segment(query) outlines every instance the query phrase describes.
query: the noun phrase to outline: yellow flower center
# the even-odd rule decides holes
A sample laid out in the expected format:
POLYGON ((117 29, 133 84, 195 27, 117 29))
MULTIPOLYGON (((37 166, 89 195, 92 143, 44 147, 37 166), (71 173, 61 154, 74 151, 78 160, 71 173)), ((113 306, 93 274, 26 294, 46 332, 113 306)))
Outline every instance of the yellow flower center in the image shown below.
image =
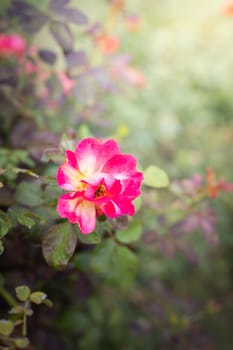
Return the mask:
POLYGON ((94 197, 95 199, 101 197, 105 194, 106 190, 105 186, 102 184, 101 185, 100 184, 95 192, 94 197))

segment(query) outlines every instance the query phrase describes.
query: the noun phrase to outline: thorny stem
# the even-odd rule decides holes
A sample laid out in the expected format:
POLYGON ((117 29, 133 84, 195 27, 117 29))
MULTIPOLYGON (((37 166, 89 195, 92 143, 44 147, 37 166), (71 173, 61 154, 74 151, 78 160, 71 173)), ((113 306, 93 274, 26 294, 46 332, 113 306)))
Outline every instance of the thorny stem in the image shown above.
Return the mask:
POLYGON ((0 296, 12 307, 16 306, 17 304, 16 300, 12 297, 10 293, 3 287, 0 287, 0 296))

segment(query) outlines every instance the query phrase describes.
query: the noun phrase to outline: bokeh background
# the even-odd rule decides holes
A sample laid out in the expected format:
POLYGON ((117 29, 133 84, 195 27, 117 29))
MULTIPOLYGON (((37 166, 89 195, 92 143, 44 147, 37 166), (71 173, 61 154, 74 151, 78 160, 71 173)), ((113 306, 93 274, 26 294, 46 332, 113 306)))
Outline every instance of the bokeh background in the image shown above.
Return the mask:
MULTIPOLYGON (((226 2, 219 0, 127 0, 124 7, 127 15, 121 14, 109 22, 109 2, 101 0, 74 0, 70 3, 86 13, 91 22, 100 22, 109 29, 109 33, 119 38, 120 44, 117 51, 104 58, 107 65, 110 61, 129 62, 134 69, 132 79, 119 81, 120 89, 112 93, 102 92, 97 96, 102 106, 96 105, 96 110, 88 112, 77 121, 74 116, 69 118, 69 108, 57 107, 58 121, 49 118, 49 129, 58 134, 72 127, 80 136, 89 133, 101 137, 115 137, 121 144, 122 151, 136 155, 142 169, 153 163, 165 170, 174 186, 183 179, 199 174, 204 178, 207 167, 213 169, 217 177, 233 181, 233 153, 232 149, 233 133, 233 11, 226 2), (135 21, 133 29, 129 29, 129 17, 135 21)), ((72 263, 79 272, 77 280, 72 274, 66 276, 66 271, 56 272, 52 281, 41 283, 52 300, 60 305, 55 311, 53 325, 43 332, 32 327, 33 340, 37 345, 36 349, 68 349, 164 350, 168 349, 189 350, 230 350, 233 346, 232 324, 233 320, 233 294, 232 290, 233 264, 233 210, 232 193, 222 193, 215 199, 211 199, 211 209, 200 207, 198 212, 192 209, 202 222, 204 235, 196 225, 172 227, 182 217, 181 210, 171 210, 174 202, 174 191, 164 189, 147 192, 143 198, 147 209, 140 211, 136 219, 143 227, 143 234, 135 247, 139 263, 135 279, 130 288, 124 288, 124 282, 116 282, 112 277, 110 265, 111 246, 103 245, 96 254, 93 264, 97 264, 105 278, 90 274, 89 267, 92 251, 87 247, 75 256, 72 263)), ((31 45, 51 49, 58 55, 55 70, 64 70, 64 60, 61 51, 45 27, 32 38, 31 45)), ((74 26, 76 46, 86 51, 94 65, 101 63, 103 58, 80 31, 74 26)), ((90 83, 73 95, 74 103, 92 100, 90 83)), ((45 0, 39 2, 29 1, 43 10, 49 3, 45 0)), ((54 175, 57 166, 51 166, 44 169, 44 174, 54 175)), ((124 280, 125 267, 121 266, 118 272, 118 280, 124 280)), ((104 77, 100 75, 102 85, 107 84, 104 77)))

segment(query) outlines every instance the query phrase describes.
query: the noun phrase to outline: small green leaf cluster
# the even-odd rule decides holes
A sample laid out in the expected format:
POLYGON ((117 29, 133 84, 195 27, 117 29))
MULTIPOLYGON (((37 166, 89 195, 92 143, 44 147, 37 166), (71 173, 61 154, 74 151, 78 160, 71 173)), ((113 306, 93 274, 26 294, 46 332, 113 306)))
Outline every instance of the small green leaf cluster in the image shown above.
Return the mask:
MULTIPOLYGON (((4 174, 4 180, 2 175, 0 179, 1 180, 2 180, 4 185, 4 181, 13 185, 16 178, 20 170, 20 169, 17 168, 19 163, 20 164, 31 168, 35 165, 33 161, 26 150, 22 150, 18 149, 14 150, 6 148, 0 148, 0 175, 4 174)), ((25 171, 27 171, 26 168, 25 171)))
POLYGON ((52 302, 47 298, 47 294, 41 291, 31 292, 30 288, 26 285, 22 285, 15 288, 15 293, 18 300, 17 302, 10 294, 4 290, 2 285, 0 291, 2 295, 5 295, 7 300, 12 303, 12 307, 9 311, 10 317, 9 319, 0 319, 0 345, 4 346, 5 350, 27 348, 30 343, 27 334, 27 319, 33 315, 32 303, 37 305, 44 304, 48 306, 48 307, 52 307, 52 302), (19 336, 20 332, 22 334, 19 336))

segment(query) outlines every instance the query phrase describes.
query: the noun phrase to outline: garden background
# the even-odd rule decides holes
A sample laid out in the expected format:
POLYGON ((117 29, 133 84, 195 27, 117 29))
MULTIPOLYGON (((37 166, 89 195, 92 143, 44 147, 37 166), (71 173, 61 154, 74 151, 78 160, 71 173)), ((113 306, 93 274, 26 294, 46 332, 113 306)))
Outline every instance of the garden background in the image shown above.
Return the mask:
POLYGON ((233 343, 231 327, 233 320, 232 278, 233 268, 233 238, 232 234, 233 214, 232 190, 233 88, 233 2, 216 0, 124 0, 60 0, 22 1, 0 0, 0 253, 0 349, 58 349, 69 350, 114 349, 129 350, 176 349, 180 350, 209 349, 231 350, 233 343), (66 219, 60 218, 56 210, 56 203, 62 192, 56 181, 57 168, 65 161, 65 150, 74 148, 79 141, 88 137, 117 140, 123 153, 134 155, 138 161, 138 167, 144 174, 141 194, 135 202, 136 213, 133 217, 120 216, 112 220, 101 217, 94 232, 84 236, 77 225, 70 225, 66 219), (12 34, 17 36, 9 42, 12 34))

